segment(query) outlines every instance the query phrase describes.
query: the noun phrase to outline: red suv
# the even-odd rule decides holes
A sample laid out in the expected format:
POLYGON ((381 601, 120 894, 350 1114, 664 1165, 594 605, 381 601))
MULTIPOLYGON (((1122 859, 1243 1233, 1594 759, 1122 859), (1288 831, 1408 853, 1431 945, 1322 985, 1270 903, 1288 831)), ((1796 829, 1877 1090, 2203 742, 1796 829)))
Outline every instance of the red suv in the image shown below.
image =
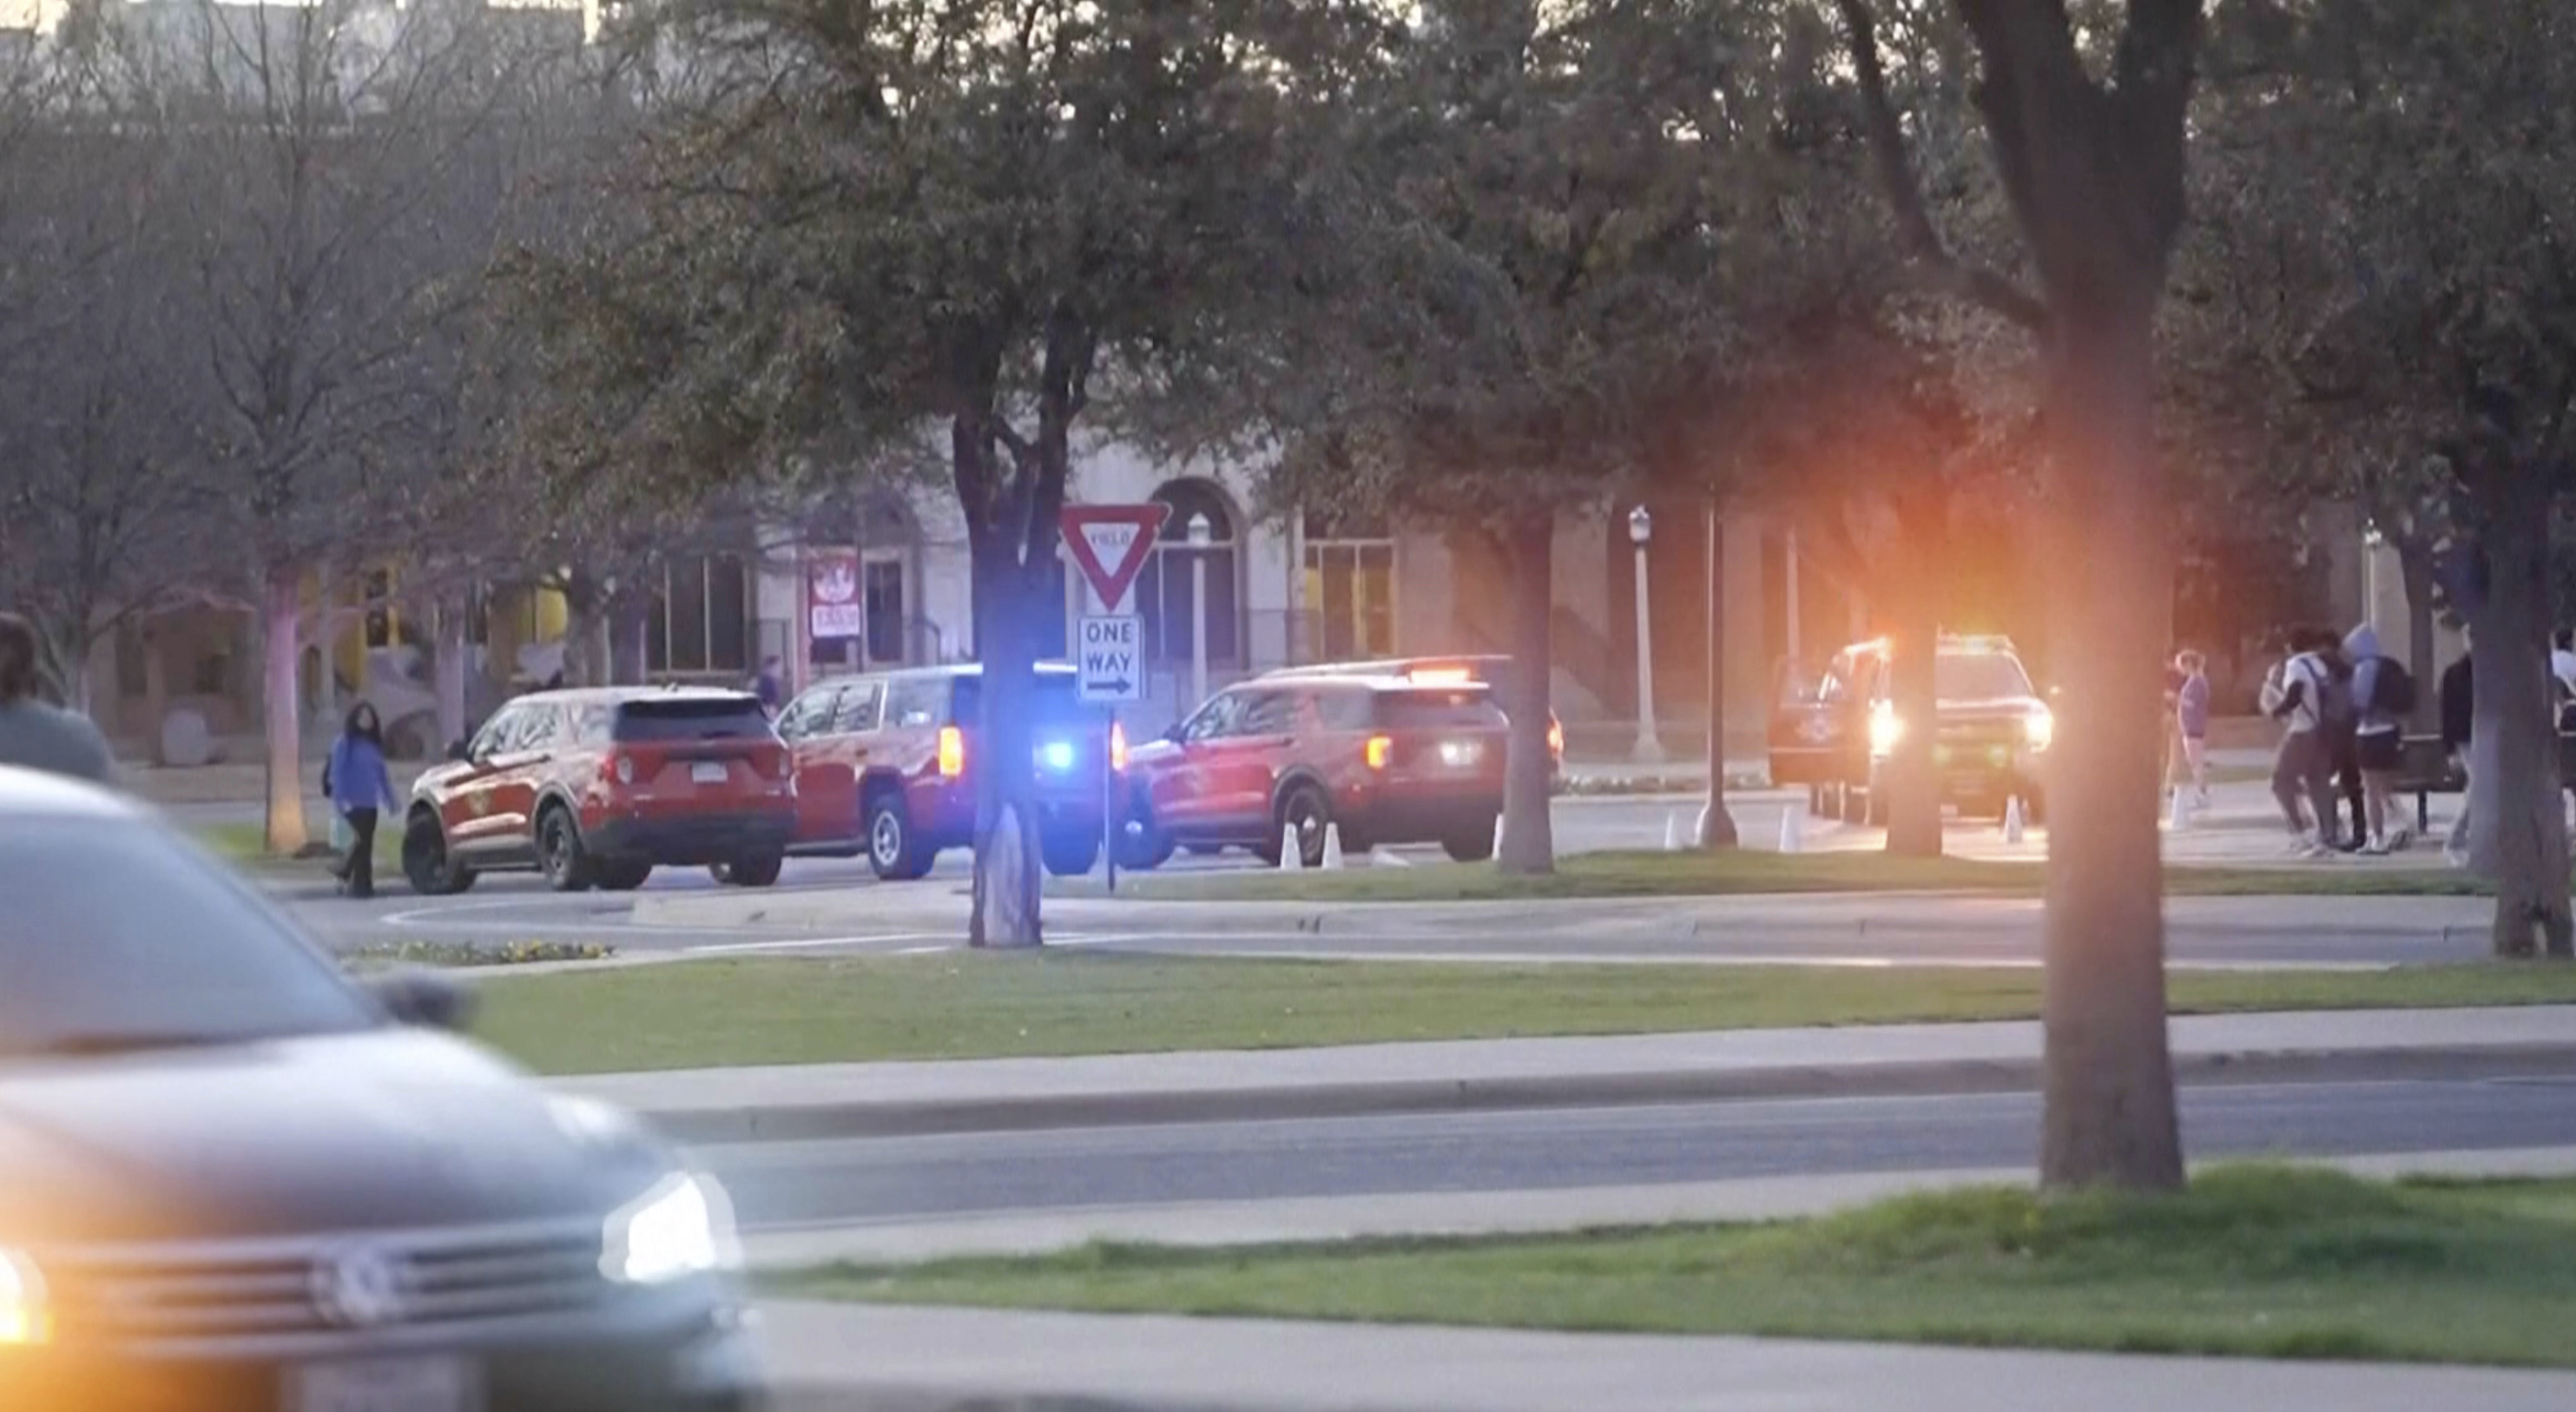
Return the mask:
POLYGON ((1503 797, 1508 727, 1487 686, 1471 683, 1429 686, 1402 677, 1313 676, 1255 679, 1220 692, 1158 742, 1137 746, 1129 762, 1130 799, 1122 861, 1137 869, 1159 866, 1178 847, 1246 846, 1274 864, 1290 828, 1307 865, 1322 861, 1327 825, 1338 825, 1345 848, 1435 841, 1461 862, 1488 858, 1503 797))
POLYGON ((776 881, 795 822, 791 760, 755 697, 737 690, 617 688, 537 693, 510 701, 415 784, 402 838, 404 872, 414 890, 431 896, 461 892, 483 872, 534 869, 557 891, 637 889, 657 866, 724 865, 735 883, 763 887, 776 881))
MULTIPOLYGON (((791 851, 800 856, 867 857, 876 875, 885 880, 913 880, 928 874, 940 851, 973 843, 981 665, 960 665, 828 680, 802 693, 780 715, 779 732, 795 756, 797 824, 791 851)), ((1033 729, 1044 864, 1054 874, 1074 876, 1089 872, 1100 852, 1106 775, 1123 768, 1123 733, 1112 733, 1104 711, 1080 702, 1076 672, 1067 664, 1040 664, 1036 670, 1037 716, 1033 729)))
MULTIPOLYGON (((1264 680, 1292 680, 1323 676, 1402 677, 1418 685, 1448 685, 1473 682, 1492 687, 1497 703, 1507 699, 1513 658, 1492 654, 1465 655, 1403 658, 1366 662, 1329 663, 1279 669, 1264 674, 1264 680)), ((1565 750, 1565 735, 1561 721, 1551 709, 1546 737, 1551 761, 1551 779, 1561 776, 1565 750)))

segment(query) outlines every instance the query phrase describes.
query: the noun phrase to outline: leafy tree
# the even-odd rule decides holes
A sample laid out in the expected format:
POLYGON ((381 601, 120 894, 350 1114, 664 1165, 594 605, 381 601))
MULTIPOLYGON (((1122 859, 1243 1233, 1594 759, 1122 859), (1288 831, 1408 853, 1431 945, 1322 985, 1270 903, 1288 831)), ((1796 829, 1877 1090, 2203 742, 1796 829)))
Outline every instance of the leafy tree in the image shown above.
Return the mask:
POLYGON ((618 201, 638 214, 577 258, 533 266, 528 286, 554 384, 616 412, 618 458, 566 456, 569 477, 682 495, 832 464, 899 478, 934 445, 965 520, 973 574, 975 647, 983 672, 972 943, 1022 946, 1040 942, 1038 820, 1029 729, 1037 623, 1052 612, 1059 512, 1077 430, 1189 388, 1269 282, 1263 237, 1293 196, 1284 142, 1332 6, 1317 0, 1165 0, 1098 8, 1025 0, 869 6, 709 0, 638 18, 637 36, 682 62, 647 85, 655 119, 618 201))
POLYGON ((1442 524, 1480 537, 1511 574, 1512 734, 1501 867, 1521 874, 1552 869, 1545 734, 1551 671, 1552 544, 1561 514, 1592 509, 1656 471, 1702 478, 1711 467, 1675 450, 1674 413, 1711 389, 1730 336, 1726 300, 1757 267, 1772 84, 1764 52, 1776 33, 1773 7, 1674 0, 1450 0, 1422 7, 1418 23, 1382 32, 1374 61, 1357 71, 1330 139, 1342 177, 1318 204, 1328 256, 1298 265, 1297 290, 1320 312, 1293 325, 1296 349, 1258 393, 1271 400, 1257 420, 1284 444, 1270 490, 1275 501, 1442 524))
POLYGON ((2045 1110, 2040 1176, 2047 1186, 2179 1187, 2184 1178, 2165 1016, 2158 798, 2157 651, 2168 637, 2171 589, 2169 481, 2154 431, 2155 320, 2185 208, 2185 127, 2202 27, 2201 0, 2138 0, 2090 6, 2081 31, 2065 0, 1955 0, 1979 60, 1973 100, 1985 128, 1994 172, 2024 240, 2035 293, 2007 271, 1965 259, 1943 240, 1912 167, 1903 117, 1890 97, 1873 0, 1839 0, 1852 60, 1904 249, 1935 284, 2032 330, 2041 350, 2041 419, 2050 454, 2043 512, 2054 614, 2048 645, 2066 700, 2050 763, 2051 833, 2046 885, 2045 1110))
POLYGON ((2576 36, 2561 9, 2533 0, 2407 0, 2407 4, 2249 5, 2229 11, 2201 118, 2215 134, 2205 166, 2212 219, 2190 276, 2192 317, 2182 326, 2214 384, 2243 391, 2223 408, 2250 443, 2301 467, 2311 490, 2354 497, 2400 547, 2411 599, 2428 616, 2437 594, 2466 618, 2476 639, 2471 861, 2500 882, 2492 944, 2499 955, 2575 954, 2546 657, 2550 610, 2550 523, 2569 486, 2576 416, 2576 252, 2565 232, 2576 211, 2564 154, 2576 131, 2576 36))

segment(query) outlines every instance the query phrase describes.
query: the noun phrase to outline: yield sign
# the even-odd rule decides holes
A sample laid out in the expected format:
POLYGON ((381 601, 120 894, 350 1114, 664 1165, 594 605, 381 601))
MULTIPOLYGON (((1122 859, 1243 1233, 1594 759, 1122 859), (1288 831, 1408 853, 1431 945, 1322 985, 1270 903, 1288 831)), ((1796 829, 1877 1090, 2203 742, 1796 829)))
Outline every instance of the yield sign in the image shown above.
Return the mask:
POLYGON ((1061 510, 1061 534, 1066 547, 1106 611, 1116 613, 1142 566, 1170 509, 1167 505, 1149 502, 1144 504, 1068 506, 1061 510))

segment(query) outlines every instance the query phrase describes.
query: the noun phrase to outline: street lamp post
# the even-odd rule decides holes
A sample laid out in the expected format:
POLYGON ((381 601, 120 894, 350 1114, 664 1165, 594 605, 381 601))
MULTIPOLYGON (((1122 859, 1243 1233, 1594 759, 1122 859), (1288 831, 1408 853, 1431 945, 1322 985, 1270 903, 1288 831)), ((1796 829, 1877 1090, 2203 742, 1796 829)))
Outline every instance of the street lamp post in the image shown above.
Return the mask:
POLYGON ((1192 692, 1189 710, 1207 699, 1208 692, 1208 659, 1206 593, 1206 552, 1212 541, 1212 526, 1205 513, 1194 513, 1186 527, 1187 541, 1191 550, 1192 598, 1192 692))
POLYGON ((1656 727, 1653 693, 1653 647, 1649 600, 1648 548, 1652 531, 1652 516, 1642 504, 1633 509, 1628 518, 1629 535, 1636 552, 1634 558, 1638 687, 1638 732, 1633 755, 1638 763, 1661 763, 1664 758, 1656 727))

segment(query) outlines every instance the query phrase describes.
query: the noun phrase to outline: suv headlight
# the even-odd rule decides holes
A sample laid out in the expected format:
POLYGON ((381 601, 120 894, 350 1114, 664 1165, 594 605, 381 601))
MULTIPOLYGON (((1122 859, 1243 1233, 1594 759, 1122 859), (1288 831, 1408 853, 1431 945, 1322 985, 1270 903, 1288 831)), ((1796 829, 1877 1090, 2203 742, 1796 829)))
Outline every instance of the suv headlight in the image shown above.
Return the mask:
POLYGON ((2027 746, 2034 751, 2046 751, 2053 740, 2053 714, 2045 708, 2040 708, 2025 718, 2025 738, 2027 746))
POLYGON ((659 1284, 733 1267, 737 1263, 730 1211, 722 1193, 709 1179, 676 1173, 607 1220, 601 1270, 610 1280, 637 1285, 659 1284))
POLYGON ((1903 736, 1903 723, 1896 714, 1891 703, 1881 702, 1872 711, 1868 726, 1869 746, 1873 757, 1883 758, 1892 755, 1894 748, 1903 736))
POLYGON ((49 1298, 41 1274, 31 1259, 16 1251, 0 1248, 0 1348, 40 1346, 51 1342, 52 1318, 49 1298))

